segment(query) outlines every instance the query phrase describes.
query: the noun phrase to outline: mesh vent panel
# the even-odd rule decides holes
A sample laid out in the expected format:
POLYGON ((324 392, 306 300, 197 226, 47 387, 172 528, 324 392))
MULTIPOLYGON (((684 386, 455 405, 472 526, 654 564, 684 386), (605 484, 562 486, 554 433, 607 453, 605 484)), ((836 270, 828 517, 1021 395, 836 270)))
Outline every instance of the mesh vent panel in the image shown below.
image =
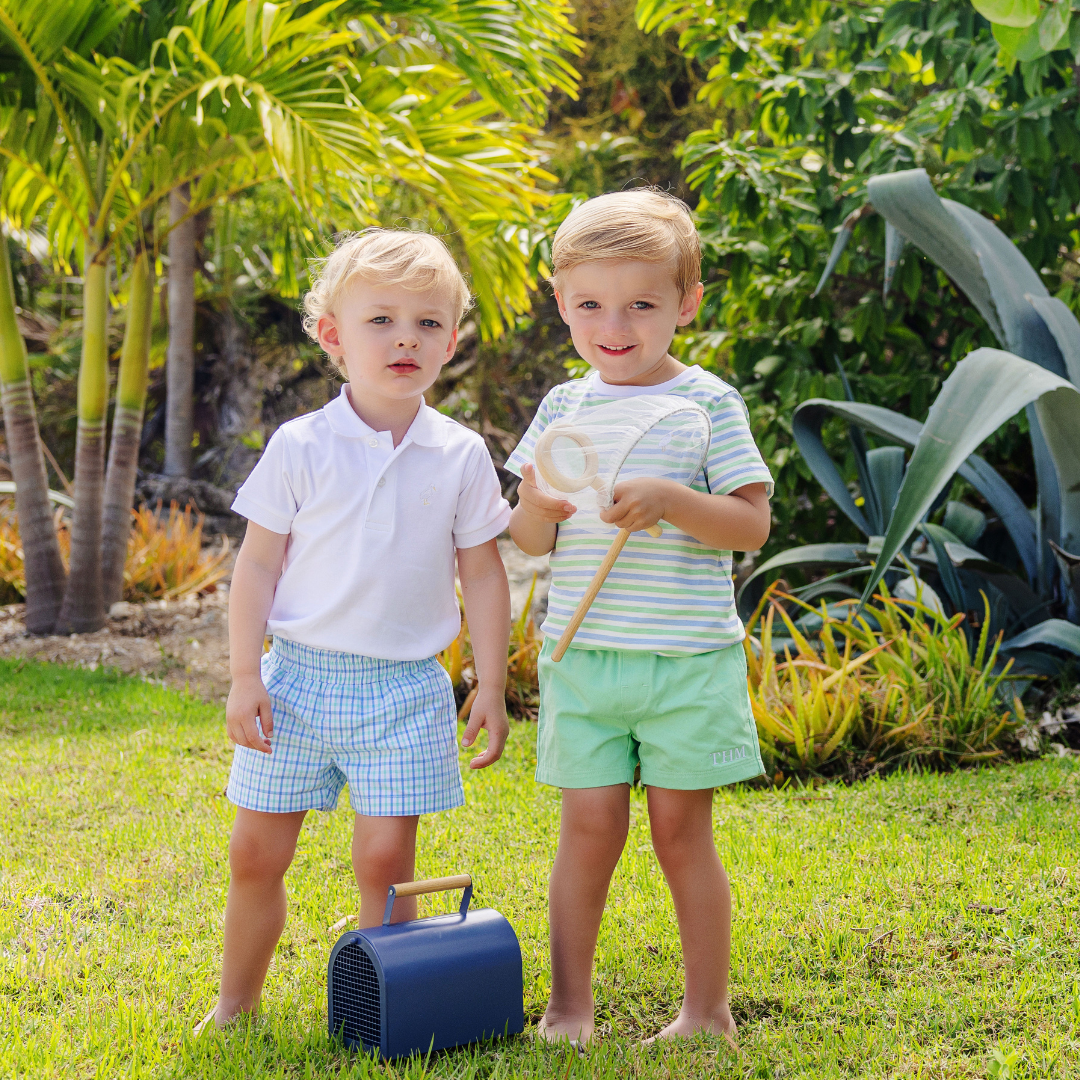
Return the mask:
POLYGON ((333 971, 333 991, 334 1013, 331 1026, 335 1032, 341 1032, 346 1039, 359 1040, 368 1046, 379 1046, 381 1042, 380 988, 377 974, 371 959, 358 943, 353 942, 344 946, 336 956, 333 971))

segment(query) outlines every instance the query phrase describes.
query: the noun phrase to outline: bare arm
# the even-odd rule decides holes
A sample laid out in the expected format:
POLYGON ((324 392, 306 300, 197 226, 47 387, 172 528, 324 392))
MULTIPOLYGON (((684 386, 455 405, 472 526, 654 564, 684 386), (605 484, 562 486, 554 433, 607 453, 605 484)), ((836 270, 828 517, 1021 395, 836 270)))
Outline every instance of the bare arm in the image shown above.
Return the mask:
POLYGON ((273 724, 269 698, 262 682, 260 665, 267 621, 284 558, 289 536, 272 532, 249 521, 243 543, 235 561, 229 600, 229 627, 231 687, 226 709, 227 732, 234 743, 269 753, 273 724), (261 721, 262 735, 258 731, 257 719, 261 721))
POLYGON ((470 747, 483 727, 488 733, 487 748, 469 763, 472 769, 484 768, 501 758, 509 731, 505 705, 507 654, 510 629, 510 599, 508 583, 496 540, 492 539, 483 544, 457 551, 458 570, 467 621, 470 631, 477 682, 477 688, 462 744, 470 747))
POLYGON ((719 550, 753 551, 762 547, 768 538, 771 524, 771 513, 764 483, 747 484, 728 495, 713 495, 691 489, 671 480, 639 478, 617 484, 614 490, 614 504, 599 515, 605 522, 635 531, 649 528, 662 519, 711 548, 719 550))
POLYGON ((567 519, 577 511, 573 504, 565 500, 555 499, 542 492, 536 484, 534 466, 526 464, 522 469, 522 479, 518 489, 518 502, 512 513, 509 528, 511 536, 518 547, 527 554, 537 556, 547 554, 554 548, 558 523, 567 519))

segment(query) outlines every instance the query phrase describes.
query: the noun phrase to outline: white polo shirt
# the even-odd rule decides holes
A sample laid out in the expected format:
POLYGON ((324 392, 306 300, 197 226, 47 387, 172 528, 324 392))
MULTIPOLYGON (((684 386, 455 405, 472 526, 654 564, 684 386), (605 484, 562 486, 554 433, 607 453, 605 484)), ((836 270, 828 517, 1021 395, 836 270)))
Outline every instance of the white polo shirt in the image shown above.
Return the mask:
POLYGON ((352 409, 345 385, 339 397, 320 410, 287 422, 277 430, 232 505, 233 510, 268 530, 290 536, 268 621, 268 632, 309 646, 394 660, 421 660, 444 649, 460 631, 460 618, 455 586, 455 549, 479 546, 505 530, 511 514, 481 436, 424 404, 396 449, 389 431, 375 432, 352 409))

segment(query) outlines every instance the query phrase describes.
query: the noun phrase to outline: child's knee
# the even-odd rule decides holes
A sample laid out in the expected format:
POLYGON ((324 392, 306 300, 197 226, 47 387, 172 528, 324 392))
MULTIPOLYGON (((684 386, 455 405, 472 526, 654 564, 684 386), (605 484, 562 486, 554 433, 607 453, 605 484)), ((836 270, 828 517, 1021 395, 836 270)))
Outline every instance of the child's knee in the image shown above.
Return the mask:
POLYGON ((612 856, 617 859, 626 844, 629 827, 629 812, 611 808, 606 813, 564 815, 560 833, 560 845, 570 844, 579 852, 590 852, 596 857, 612 856))
POLYGON ((229 851, 230 869, 234 879, 271 880, 283 877, 291 862, 296 844, 286 844, 248 832, 235 830, 230 838, 229 851))

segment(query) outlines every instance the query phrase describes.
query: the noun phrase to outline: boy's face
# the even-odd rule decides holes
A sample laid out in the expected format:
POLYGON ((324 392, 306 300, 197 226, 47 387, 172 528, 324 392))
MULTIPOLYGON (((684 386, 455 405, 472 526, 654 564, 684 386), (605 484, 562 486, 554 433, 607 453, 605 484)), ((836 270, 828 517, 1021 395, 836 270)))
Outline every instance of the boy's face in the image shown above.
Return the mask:
POLYGON ((610 383, 633 383, 669 361, 667 352, 677 327, 690 323, 698 311, 703 290, 701 283, 685 297, 680 297, 669 266, 650 262, 612 259, 584 262, 561 274, 556 296, 563 319, 569 324, 576 351, 610 383))
POLYGON ((399 400, 420 396, 435 382, 441 368, 453 356, 457 339, 457 327, 450 299, 438 290, 427 293, 412 291, 398 285, 379 285, 357 277, 347 285, 336 305, 337 312, 320 318, 318 324, 319 342, 325 351, 344 365, 351 385, 369 397, 399 400))

